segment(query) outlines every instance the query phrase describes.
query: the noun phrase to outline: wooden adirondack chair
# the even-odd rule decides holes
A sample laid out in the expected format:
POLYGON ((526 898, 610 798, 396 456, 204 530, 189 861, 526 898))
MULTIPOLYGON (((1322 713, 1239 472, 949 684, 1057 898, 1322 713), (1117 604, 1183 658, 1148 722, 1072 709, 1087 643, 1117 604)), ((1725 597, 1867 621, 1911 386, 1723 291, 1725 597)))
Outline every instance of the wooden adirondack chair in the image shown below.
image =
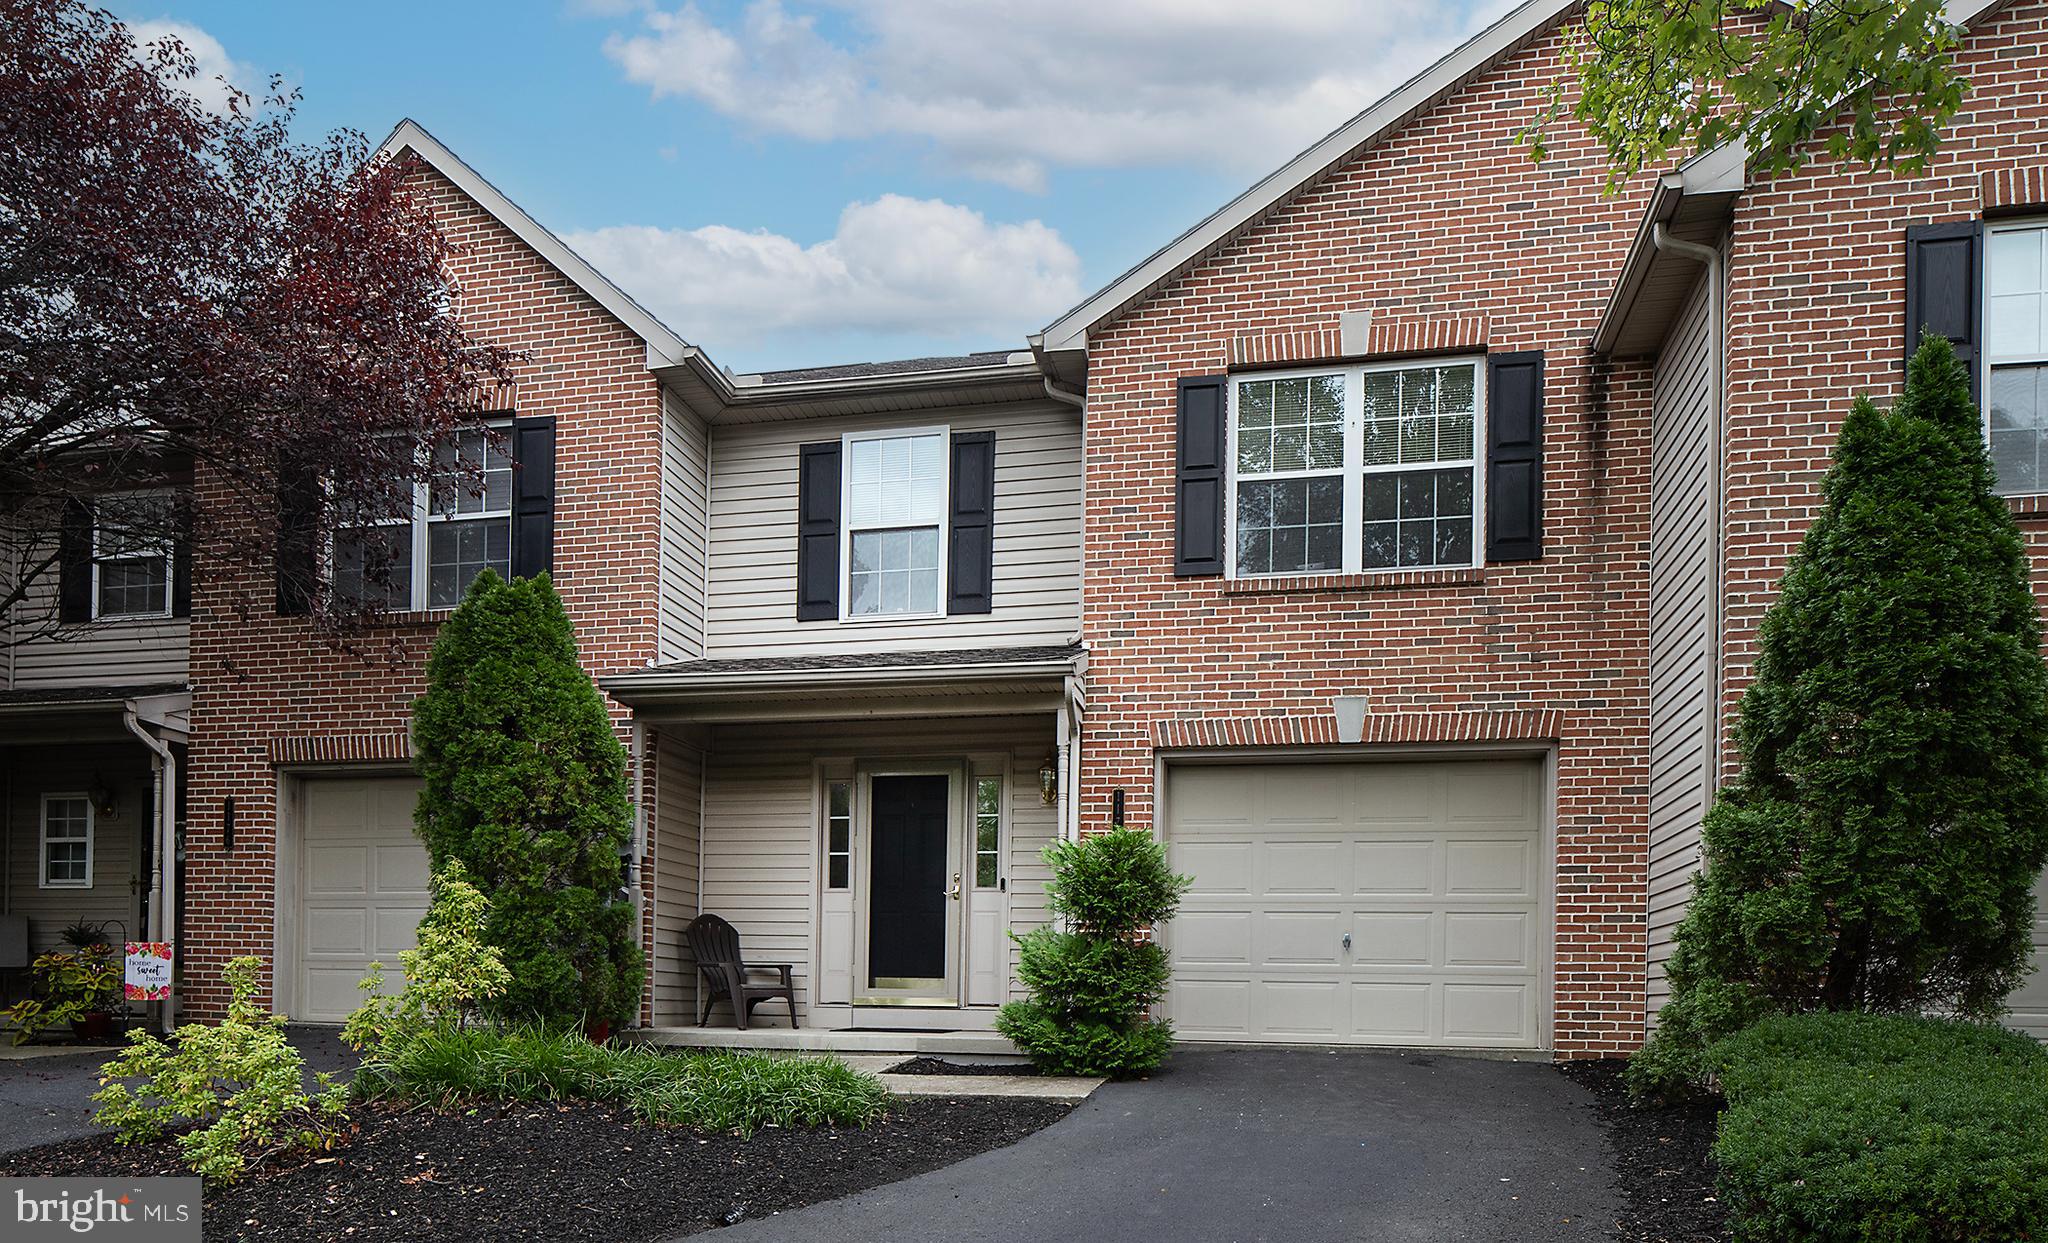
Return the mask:
POLYGON ((792 1028, 797 1026, 791 965, 744 962, 736 929, 716 914, 703 914, 692 921, 684 930, 684 938, 694 957, 704 986, 699 1026, 707 1026, 712 1006, 720 999, 731 1001, 737 1029, 748 1030, 752 1009, 762 1001, 781 997, 789 1007, 792 1028), (748 971, 779 973, 779 981, 774 984, 749 982, 748 971))

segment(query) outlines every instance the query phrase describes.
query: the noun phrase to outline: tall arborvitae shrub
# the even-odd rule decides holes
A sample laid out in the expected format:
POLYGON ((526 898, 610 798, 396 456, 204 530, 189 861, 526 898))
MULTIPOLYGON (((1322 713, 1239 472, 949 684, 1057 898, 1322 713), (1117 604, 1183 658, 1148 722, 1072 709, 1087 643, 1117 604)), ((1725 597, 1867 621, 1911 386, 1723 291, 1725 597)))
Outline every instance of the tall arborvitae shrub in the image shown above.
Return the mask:
POLYGON ((1147 833, 1118 827, 1107 833, 1048 846, 1043 854, 1054 874, 1047 887, 1047 904, 1065 926, 1037 929, 1020 938, 1019 976, 1031 992, 1030 999, 1006 1004, 998 1016, 998 1030, 1017 1043, 1045 1073, 1126 1077, 1156 1068, 1172 1046, 1171 1024, 1151 1017, 1149 1011, 1164 995, 1169 967, 1161 947, 1141 934, 1171 920, 1190 881, 1170 871, 1163 845, 1147 833))
POLYGON ((1911 359, 1904 396, 1890 413, 1858 399, 1846 419, 1823 490, 1824 506, 1786 572, 1780 596, 1763 621, 1755 680, 1742 699, 1737 736, 1742 765, 1704 820, 1704 864, 1669 967, 1674 995, 1632 1073, 1638 1086, 1668 1093, 1700 1080, 1704 1047, 1766 1013, 1815 1011, 1942 1012, 1991 1017, 2026 970, 2035 879, 2048 853, 2048 685, 2022 541, 1993 480, 1966 374, 1946 340, 1928 337, 1911 359))
POLYGON ((623 897, 624 863, 634 833, 624 751, 598 691, 579 663, 571 625, 547 575, 507 582, 486 569, 440 629, 428 666, 428 689, 413 705, 413 746, 423 785, 415 822, 438 870, 457 861, 489 902, 484 939, 500 950, 511 980, 489 1008, 504 1018, 553 1024, 584 1020, 624 1020, 637 1009, 642 967, 631 904, 623 897))

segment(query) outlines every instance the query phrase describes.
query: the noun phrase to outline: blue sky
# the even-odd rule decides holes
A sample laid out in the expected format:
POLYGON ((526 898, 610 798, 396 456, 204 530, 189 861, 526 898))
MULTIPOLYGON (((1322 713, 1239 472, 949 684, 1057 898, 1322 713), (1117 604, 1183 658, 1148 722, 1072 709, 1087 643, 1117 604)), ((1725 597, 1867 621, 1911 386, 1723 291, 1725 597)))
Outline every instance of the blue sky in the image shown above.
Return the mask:
POLYGON ((307 131, 352 126, 379 140, 400 117, 412 116, 679 331, 737 370, 1021 346, 1025 336, 1509 7, 1508 0, 1108 0, 1041 0, 1028 6, 981 0, 568 0, 564 3, 373 2, 344 5, 115 0, 110 6, 144 38, 174 30, 200 55, 204 69, 253 88, 277 73, 302 90, 307 131))

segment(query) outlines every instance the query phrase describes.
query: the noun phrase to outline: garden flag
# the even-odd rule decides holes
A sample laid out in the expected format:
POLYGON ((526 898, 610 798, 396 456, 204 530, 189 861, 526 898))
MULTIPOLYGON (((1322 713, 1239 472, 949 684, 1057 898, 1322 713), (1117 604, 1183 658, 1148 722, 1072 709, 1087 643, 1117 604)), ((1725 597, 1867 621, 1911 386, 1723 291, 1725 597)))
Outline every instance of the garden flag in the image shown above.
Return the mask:
POLYGON ((168 999, 171 989, 173 951, 171 942, 127 942, 126 947, 125 994, 128 1001, 160 1001, 168 999))

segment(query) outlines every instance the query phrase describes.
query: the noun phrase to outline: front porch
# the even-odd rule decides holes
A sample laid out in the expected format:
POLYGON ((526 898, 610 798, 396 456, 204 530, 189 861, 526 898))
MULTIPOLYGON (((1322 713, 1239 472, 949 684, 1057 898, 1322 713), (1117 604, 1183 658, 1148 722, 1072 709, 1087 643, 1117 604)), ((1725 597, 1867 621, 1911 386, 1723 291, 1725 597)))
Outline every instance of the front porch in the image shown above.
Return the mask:
POLYGON ((1017 993, 1015 934, 1045 924, 1043 847, 1070 828, 1071 744, 1079 714, 1077 650, 1061 648, 978 653, 898 653, 819 668, 815 663, 703 661, 605 680, 605 688, 636 711, 652 896, 652 1023, 643 1038, 670 1045, 995 1058, 1018 1054, 993 1028, 999 1007, 1017 993), (779 1000, 762 1004, 743 1033, 722 1000, 703 1021, 697 966, 684 942, 684 929, 702 912, 732 923, 748 963, 790 964, 797 999, 794 1031, 779 1000))

